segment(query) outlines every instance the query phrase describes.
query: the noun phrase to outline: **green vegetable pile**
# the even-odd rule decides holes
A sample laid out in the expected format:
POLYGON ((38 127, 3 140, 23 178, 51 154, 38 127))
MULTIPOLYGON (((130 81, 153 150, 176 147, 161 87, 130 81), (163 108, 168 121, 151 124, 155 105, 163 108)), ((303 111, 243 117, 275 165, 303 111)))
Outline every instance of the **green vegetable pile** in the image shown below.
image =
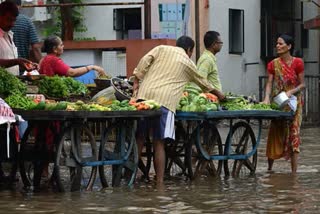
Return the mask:
POLYGON ((88 93, 88 90, 86 86, 82 83, 70 77, 62 77, 65 84, 67 85, 69 93, 72 94, 79 95, 83 95, 88 93))
POLYGON ((17 77, 10 73, 5 69, 0 67, 0 97, 5 98, 13 94, 25 94, 27 89, 26 90, 26 85, 17 78, 17 77))
POLYGON ((37 104, 34 103, 32 99, 25 96, 20 93, 16 93, 18 94, 14 94, 10 95, 6 98, 5 99, 6 103, 12 108, 14 108, 26 110, 33 109, 37 104))
POLYGON ((70 77, 64 77, 54 76, 52 77, 45 77, 41 80, 39 82, 39 92, 47 96, 51 97, 62 98, 69 97, 72 95, 82 95, 87 94, 88 90, 85 85, 78 81, 70 77))
POLYGON ((222 107, 222 109, 233 111, 234 110, 277 110, 279 109, 275 106, 271 104, 258 103, 258 102, 250 97, 238 95, 230 94, 231 93, 227 94, 226 95, 226 100, 220 103, 222 107))
POLYGON ((248 110, 252 109, 252 104, 248 100, 241 96, 235 97, 234 97, 231 99, 227 96, 226 100, 220 103, 225 109, 230 110, 248 110))
POLYGON ((191 112, 196 112, 213 111, 217 111, 218 109, 218 104, 210 101, 204 96, 201 94, 197 94, 196 92, 192 93, 189 92, 188 96, 183 96, 180 100, 178 106, 177 104, 177 109, 178 111, 191 112))
POLYGON ((136 107, 133 106, 129 104, 129 100, 125 100, 121 101, 121 102, 117 100, 114 100, 113 99, 112 104, 106 106, 108 107, 113 111, 133 111, 137 110, 136 107))

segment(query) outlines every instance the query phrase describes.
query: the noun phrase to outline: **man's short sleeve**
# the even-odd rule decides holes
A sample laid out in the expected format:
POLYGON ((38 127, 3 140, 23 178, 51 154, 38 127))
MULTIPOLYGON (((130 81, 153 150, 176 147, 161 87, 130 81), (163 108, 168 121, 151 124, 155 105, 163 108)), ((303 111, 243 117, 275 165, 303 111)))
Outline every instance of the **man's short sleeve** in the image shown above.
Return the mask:
POLYGON ((33 23, 29 18, 28 22, 29 28, 30 43, 32 44, 39 43, 40 41, 38 37, 37 32, 33 23))

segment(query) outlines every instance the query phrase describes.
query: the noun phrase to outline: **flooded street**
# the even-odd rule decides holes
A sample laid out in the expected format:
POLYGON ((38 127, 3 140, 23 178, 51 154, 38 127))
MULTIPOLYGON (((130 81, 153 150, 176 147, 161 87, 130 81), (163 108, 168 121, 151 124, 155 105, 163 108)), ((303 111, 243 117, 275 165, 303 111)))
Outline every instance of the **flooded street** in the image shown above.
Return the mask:
POLYGON ((202 178, 192 182, 187 181, 183 178, 176 178, 167 180, 164 188, 156 188, 152 182, 147 184, 143 182, 137 183, 134 189, 120 188, 97 190, 90 192, 62 193, 53 193, 49 191, 42 191, 38 193, 25 192, 18 187, 1 186, 0 197, 1 197, 0 206, 1 213, 102 213, 106 212, 115 213, 320 213, 320 146, 319 142, 320 136, 320 128, 303 128, 302 133, 302 143, 297 176, 291 176, 290 162, 283 160, 275 161, 273 172, 268 172, 265 155, 265 146, 266 130, 264 130, 261 143, 258 149, 259 155, 257 170, 255 176, 241 176, 237 178, 227 178, 223 176, 215 178, 202 178))

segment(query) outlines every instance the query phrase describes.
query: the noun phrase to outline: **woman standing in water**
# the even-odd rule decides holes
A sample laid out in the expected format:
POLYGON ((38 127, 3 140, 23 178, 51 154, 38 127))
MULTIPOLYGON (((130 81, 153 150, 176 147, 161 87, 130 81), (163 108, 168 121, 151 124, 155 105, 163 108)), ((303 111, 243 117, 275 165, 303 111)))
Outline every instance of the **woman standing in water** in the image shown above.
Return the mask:
MULTIPOLYGON (((268 75, 268 80, 266 86, 266 94, 263 102, 269 104, 271 99, 283 91, 284 91, 289 98, 295 98, 291 96, 297 97, 297 107, 292 121, 288 125, 287 121, 279 120, 273 120, 271 123, 268 135, 266 154, 268 158, 268 170, 272 170, 274 160, 283 157, 287 159, 291 159, 291 165, 292 173, 296 173, 297 169, 297 163, 298 155, 300 151, 299 147, 301 143, 300 134, 300 129, 302 118, 302 105, 303 107, 302 91, 305 87, 304 76, 304 64, 302 58, 294 57, 292 55, 294 47, 294 41, 292 37, 286 34, 284 34, 278 37, 276 45, 276 50, 279 57, 269 62, 267 67, 268 75)), ((291 111, 291 109, 288 105, 284 107, 284 111, 291 111)))

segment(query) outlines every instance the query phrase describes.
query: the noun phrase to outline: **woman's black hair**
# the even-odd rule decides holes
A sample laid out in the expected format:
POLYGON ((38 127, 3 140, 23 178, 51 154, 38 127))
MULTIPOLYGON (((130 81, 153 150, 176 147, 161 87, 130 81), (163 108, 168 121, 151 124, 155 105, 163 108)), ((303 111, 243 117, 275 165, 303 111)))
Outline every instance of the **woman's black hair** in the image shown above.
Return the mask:
POLYGON ((46 52, 48 54, 53 53, 54 48, 58 46, 59 44, 60 38, 57 36, 50 36, 48 37, 44 40, 44 41, 42 49, 42 52, 46 52))
POLYGON ((183 48, 187 53, 188 49, 192 50, 194 48, 195 44, 192 38, 191 38, 187 36, 182 36, 178 38, 176 42, 176 46, 179 47, 183 48))
POLYGON ((292 55, 294 52, 294 41, 293 37, 287 34, 282 34, 278 37, 281 38, 282 38, 287 45, 291 45, 290 54, 292 55))

